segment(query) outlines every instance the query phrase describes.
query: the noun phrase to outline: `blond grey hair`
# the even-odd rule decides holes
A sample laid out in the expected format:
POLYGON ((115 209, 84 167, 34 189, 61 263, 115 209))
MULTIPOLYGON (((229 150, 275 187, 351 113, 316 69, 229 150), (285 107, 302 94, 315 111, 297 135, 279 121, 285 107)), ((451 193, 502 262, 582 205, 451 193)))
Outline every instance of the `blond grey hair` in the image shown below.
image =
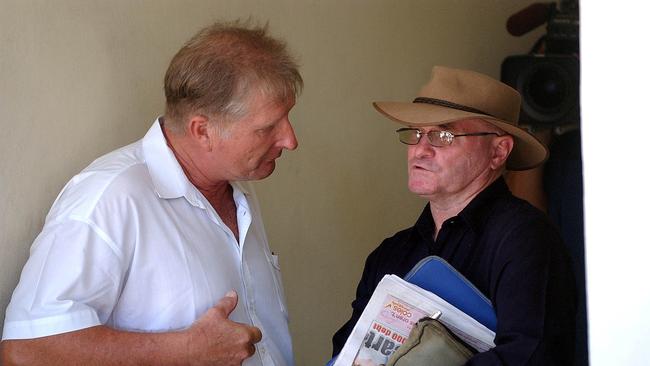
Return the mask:
POLYGON ((303 81, 294 58, 290 55, 284 42, 268 35, 268 24, 261 26, 255 25, 249 20, 244 22, 215 23, 201 30, 186 43, 176 54, 171 61, 164 79, 164 88, 166 100, 165 122, 172 131, 182 133, 185 120, 191 115, 198 113, 209 117, 218 116, 222 121, 237 120, 247 113, 246 102, 252 93, 260 92, 279 101, 284 101, 295 97, 302 91, 303 81))

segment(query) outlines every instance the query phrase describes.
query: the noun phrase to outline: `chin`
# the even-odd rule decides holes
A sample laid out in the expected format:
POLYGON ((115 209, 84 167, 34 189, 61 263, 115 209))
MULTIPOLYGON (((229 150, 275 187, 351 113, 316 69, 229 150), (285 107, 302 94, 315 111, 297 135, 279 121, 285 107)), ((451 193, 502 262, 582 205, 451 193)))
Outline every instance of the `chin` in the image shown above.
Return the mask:
POLYGON ((433 194, 434 192, 434 187, 433 187, 427 182, 410 181, 408 184, 409 191, 417 195, 423 196, 427 196, 433 194))
POLYGON ((274 172, 275 168, 275 162, 273 161, 265 164, 264 164, 254 171, 252 173, 250 176, 251 181, 252 180, 261 180, 266 178, 272 174, 274 172))
POLYGON ((433 191, 432 193, 431 190, 415 189, 410 189, 410 192, 416 195, 424 198, 429 197, 433 195, 433 191))

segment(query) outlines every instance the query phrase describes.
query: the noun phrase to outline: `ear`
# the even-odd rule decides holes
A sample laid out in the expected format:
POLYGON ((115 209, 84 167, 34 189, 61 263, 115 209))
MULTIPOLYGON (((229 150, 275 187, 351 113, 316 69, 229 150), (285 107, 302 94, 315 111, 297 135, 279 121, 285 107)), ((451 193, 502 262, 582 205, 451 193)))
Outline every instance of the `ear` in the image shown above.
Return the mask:
POLYGON ((503 167, 514 146, 514 140, 512 136, 508 135, 493 138, 492 151, 493 151, 490 166, 493 170, 497 170, 503 167))
POLYGON ((210 152, 212 148, 212 136, 210 133, 210 126, 209 119, 205 116, 201 114, 197 114, 189 117, 186 134, 195 144, 195 146, 201 147, 210 152))

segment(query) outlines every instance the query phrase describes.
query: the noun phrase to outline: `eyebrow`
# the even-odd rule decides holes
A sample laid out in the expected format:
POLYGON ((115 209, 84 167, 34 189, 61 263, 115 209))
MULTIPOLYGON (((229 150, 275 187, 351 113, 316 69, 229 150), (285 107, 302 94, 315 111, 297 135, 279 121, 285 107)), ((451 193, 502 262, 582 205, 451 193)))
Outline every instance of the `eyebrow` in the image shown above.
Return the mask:
POLYGON ((415 126, 417 125, 408 126, 409 128, 421 130, 425 130, 427 129, 439 131, 440 130, 445 130, 450 128, 448 124, 440 124, 442 125, 428 126, 415 126))

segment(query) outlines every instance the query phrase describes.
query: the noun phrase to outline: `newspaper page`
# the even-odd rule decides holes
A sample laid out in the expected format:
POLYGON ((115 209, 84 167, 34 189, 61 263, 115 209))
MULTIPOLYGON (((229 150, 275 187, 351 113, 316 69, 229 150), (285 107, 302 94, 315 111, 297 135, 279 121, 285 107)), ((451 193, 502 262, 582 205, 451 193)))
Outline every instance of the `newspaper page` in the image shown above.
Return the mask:
POLYGON ((333 366, 380 366, 385 364, 392 353, 403 344, 412 328, 418 320, 426 316, 437 318, 460 338, 480 352, 487 350, 494 347, 494 333, 483 325, 434 294, 407 282, 395 275, 386 275, 379 283, 359 320, 353 329, 341 352, 333 366))
POLYGON ((408 336, 411 329, 418 320, 426 316, 430 315, 415 307, 391 295, 387 295, 380 310, 375 319, 372 320, 371 325, 364 337, 354 363, 356 365, 372 366, 385 364, 388 358, 404 341, 408 336))

